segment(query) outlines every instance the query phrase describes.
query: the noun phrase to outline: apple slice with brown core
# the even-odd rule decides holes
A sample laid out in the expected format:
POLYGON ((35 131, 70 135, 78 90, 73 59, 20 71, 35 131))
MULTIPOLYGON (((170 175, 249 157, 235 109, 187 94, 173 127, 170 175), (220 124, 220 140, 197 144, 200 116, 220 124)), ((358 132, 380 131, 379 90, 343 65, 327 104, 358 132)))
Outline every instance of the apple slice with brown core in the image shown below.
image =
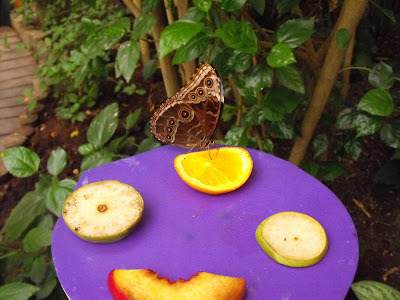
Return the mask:
POLYGON ((140 300, 167 300, 171 299, 178 300, 198 300, 202 299, 213 300, 238 300, 244 298, 246 287, 244 278, 239 278, 213 274, 205 272, 199 272, 191 277, 187 280, 180 279, 172 283, 168 278, 160 277, 153 270, 147 269, 137 269, 135 270, 114 270, 110 272, 108 279, 108 287, 111 294, 116 300, 127 300, 131 299, 140 300))
POLYGON ((293 267, 306 267, 318 263, 325 255, 328 248, 328 243, 326 234, 324 229, 316 220, 309 216, 298 212, 281 212, 270 217, 263 221, 258 227, 256 231, 256 238, 259 244, 266 253, 273 259, 281 264, 293 267))
POLYGON ((66 224, 76 235, 85 240, 97 243, 110 243, 120 240, 128 235, 141 218, 144 207, 144 203, 140 193, 131 186, 114 180, 108 180, 93 183, 83 186, 72 193, 67 199, 63 208, 63 217, 66 224))

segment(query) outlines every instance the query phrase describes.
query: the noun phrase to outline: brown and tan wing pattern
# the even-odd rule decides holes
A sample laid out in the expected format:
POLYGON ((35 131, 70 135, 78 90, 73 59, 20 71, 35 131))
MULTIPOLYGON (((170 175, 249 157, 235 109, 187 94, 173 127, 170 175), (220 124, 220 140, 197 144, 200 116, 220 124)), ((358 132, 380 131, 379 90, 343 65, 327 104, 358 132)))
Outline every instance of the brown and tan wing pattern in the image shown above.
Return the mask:
POLYGON ((156 138, 165 143, 175 144, 186 147, 196 147, 205 148, 212 142, 211 137, 217 126, 223 107, 224 100, 222 82, 214 68, 209 63, 204 63, 198 68, 190 81, 174 96, 168 99, 155 113, 151 121, 151 125, 152 131, 156 138))

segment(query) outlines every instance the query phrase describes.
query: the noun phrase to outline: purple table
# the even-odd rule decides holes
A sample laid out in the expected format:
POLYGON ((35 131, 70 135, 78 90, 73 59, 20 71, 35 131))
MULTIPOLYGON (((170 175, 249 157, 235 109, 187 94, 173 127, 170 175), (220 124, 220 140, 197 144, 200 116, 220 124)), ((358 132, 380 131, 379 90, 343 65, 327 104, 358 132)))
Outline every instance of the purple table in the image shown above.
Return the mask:
POLYGON ((125 239, 111 244, 93 244, 80 239, 69 230, 61 217, 57 222, 52 237, 52 254, 57 275, 69 299, 112 299, 107 287, 107 276, 112 269, 152 269, 170 280, 187 279, 199 270, 217 274, 245 278, 247 287, 246 299, 344 299, 356 271, 358 260, 358 242, 355 227, 349 214, 341 202, 328 188, 300 169, 281 159, 256 150, 248 149, 254 162, 254 169, 247 183, 239 189, 230 193, 214 196, 201 193, 192 189, 181 180, 174 169, 173 159, 188 150, 172 146, 165 146, 148 152, 85 171, 77 184, 77 188, 89 183, 111 179, 130 184, 140 192, 145 202, 143 217, 133 233, 125 239), (281 211, 295 211, 307 214, 319 221, 326 231, 329 243, 329 249, 324 259, 316 265, 305 268, 293 268, 281 265, 272 260, 260 247, 255 238, 256 227, 266 218, 281 211))

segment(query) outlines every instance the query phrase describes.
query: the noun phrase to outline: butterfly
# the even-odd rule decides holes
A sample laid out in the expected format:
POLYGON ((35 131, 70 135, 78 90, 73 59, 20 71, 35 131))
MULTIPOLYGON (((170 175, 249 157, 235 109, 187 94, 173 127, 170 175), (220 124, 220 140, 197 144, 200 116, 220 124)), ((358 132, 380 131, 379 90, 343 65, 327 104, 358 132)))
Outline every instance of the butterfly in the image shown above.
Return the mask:
POLYGON ((207 63, 204 63, 199 66, 189 82, 175 95, 166 100, 154 114, 150 123, 153 135, 160 141, 167 144, 172 144, 184 147, 193 148, 197 147, 202 148, 206 148, 215 143, 211 138, 216 128, 223 109, 224 97, 222 81, 214 67, 207 63))

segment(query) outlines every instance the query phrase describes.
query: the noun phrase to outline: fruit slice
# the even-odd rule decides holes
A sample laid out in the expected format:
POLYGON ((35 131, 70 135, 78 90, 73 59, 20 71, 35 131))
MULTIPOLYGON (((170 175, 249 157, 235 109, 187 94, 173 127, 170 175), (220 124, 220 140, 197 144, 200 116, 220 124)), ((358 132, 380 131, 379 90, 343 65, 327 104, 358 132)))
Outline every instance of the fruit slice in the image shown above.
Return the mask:
POLYGON ((88 241, 98 243, 109 243, 120 240, 128 235, 140 219, 142 215, 144 207, 144 203, 140 194, 132 186, 113 180, 107 180, 93 183, 83 186, 72 193, 67 199, 63 208, 63 217, 68 227, 77 235, 81 238, 88 241))
POLYGON ((232 191, 242 186, 247 180, 252 172, 253 162, 247 150, 239 147, 222 147, 217 149, 207 150, 180 155, 176 157, 174 163, 176 171, 183 181, 193 188, 199 191, 210 194, 219 194, 232 191))
POLYGON ((258 227, 256 231, 256 238, 259 244, 266 253, 273 259, 281 264, 293 267, 306 267, 318 263, 325 255, 328 248, 328 243, 326 234, 324 229, 316 220, 309 216, 298 212, 281 212, 270 217, 263 221, 258 227))
POLYGON ((164 277, 160 277, 152 270, 136 269, 138 270, 114 270, 110 272, 108 279, 108 287, 110 292, 114 299, 121 300, 135 299, 136 300, 160 300, 164 299, 185 300, 198 300, 202 299, 213 300, 238 300, 244 298, 246 287, 244 278, 239 278, 219 275, 203 272, 199 272, 191 277, 187 280, 180 279, 174 282, 164 277))

